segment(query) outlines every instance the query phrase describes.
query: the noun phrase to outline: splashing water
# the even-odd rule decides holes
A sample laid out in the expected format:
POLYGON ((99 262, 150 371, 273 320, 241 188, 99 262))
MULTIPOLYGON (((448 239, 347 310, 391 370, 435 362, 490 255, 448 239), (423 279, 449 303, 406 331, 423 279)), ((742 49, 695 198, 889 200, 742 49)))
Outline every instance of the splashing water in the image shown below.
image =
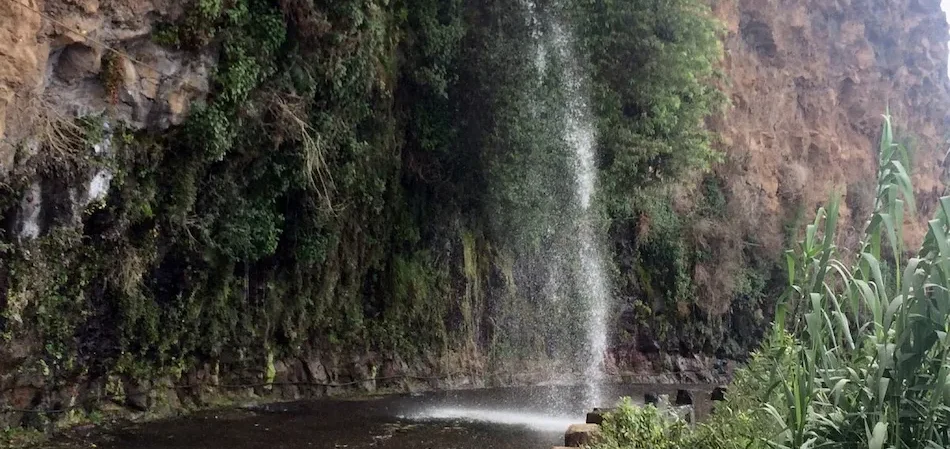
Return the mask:
POLYGON ((590 207, 596 183, 595 156, 594 152, 595 136, 587 102, 581 91, 581 78, 578 73, 569 37, 558 24, 553 27, 555 47, 563 61, 567 62, 565 69, 568 97, 568 112, 565 125, 565 136, 574 151, 574 165, 577 200, 581 209, 579 228, 579 256, 580 266, 576 267, 588 308, 587 327, 588 361, 586 370, 587 384, 594 386, 588 397, 589 405, 600 405, 601 395, 597 386, 604 381, 604 357, 607 347, 606 322, 608 295, 602 264, 602 259, 593 227, 593 218, 590 207))
POLYGON ((569 227, 576 232, 576 247, 570 249, 576 252, 576 263, 571 268, 580 289, 579 295, 586 307, 585 327, 587 335, 585 368, 584 373, 588 391, 585 406, 599 406, 602 399, 599 385, 605 380, 604 358, 607 348, 606 324, 609 296, 595 224, 595 217, 591 207, 596 187, 595 145, 596 139, 593 121, 584 88, 585 80, 573 49, 574 42, 570 30, 553 18, 546 33, 543 27, 536 6, 531 0, 522 0, 528 24, 532 26, 532 38, 535 44, 534 65, 541 77, 550 69, 558 70, 566 100, 562 121, 562 137, 572 150, 571 166, 574 172, 575 222, 569 227), (556 55, 561 64, 553 65, 546 63, 549 53, 556 55))
MULTIPOLYGON (((597 196, 596 135, 593 116, 586 94, 586 80, 574 50, 575 43, 570 28, 559 21, 553 11, 540 7, 532 0, 519 0, 530 46, 523 56, 534 72, 523 87, 536 93, 528 98, 530 118, 541 122, 531 124, 543 130, 555 145, 542 147, 547 151, 556 152, 558 167, 567 170, 572 176, 558 177, 526 177, 524 189, 542 189, 556 193, 556 219, 543 224, 551 245, 545 248, 543 259, 543 279, 540 293, 551 311, 549 318, 565 321, 574 317, 566 315, 580 313, 584 341, 571 341, 574 359, 564 360, 583 376, 584 384, 566 388, 542 388, 532 392, 527 401, 452 402, 425 407, 422 411, 403 416, 416 421, 448 420, 515 425, 535 430, 562 432, 571 424, 583 419, 590 408, 606 406, 618 398, 612 385, 607 385, 604 359, 607 349, 607 315, 610 301, 595 205, 597 196)), ((573 323, 544 323, 564 325, 573 323)))
POLYGON ((534 413, 516 410, 503 410, 459 407, 445 407, 431 409, 412 415, 402 417, 407 419, 420 420, 461 420, 486 423, 500 423, 520 426, 535 430, 560 432, 565 430, 572 424, 577 422, 577 417, 572 415, 551 415, 543 413, 534 413))

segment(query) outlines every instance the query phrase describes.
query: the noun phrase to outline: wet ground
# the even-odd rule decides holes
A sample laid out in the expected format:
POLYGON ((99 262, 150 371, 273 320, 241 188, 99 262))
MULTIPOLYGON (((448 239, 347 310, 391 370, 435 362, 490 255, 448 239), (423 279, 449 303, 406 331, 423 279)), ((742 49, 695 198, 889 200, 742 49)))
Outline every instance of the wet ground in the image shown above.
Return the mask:
MULTIPOLYGON (((57 448, 136 449, 212 449, 300 449, 304 448, 457 449, 515 449, 548 448, 563 443, 563 434, 569 424, 585 421, 585 387, 548 386, 544 387, 487 389, 428 393, 419 395, 397 395, 354 400, 323 400, 276 404, 249 409, 235 409, 204 412, 186 417, 133 425, 110 430, 64 436, 50 445, 57 448)), ((645 391, 675 396, 676 386, 626 385, 602 387, 602 401, 612 405, 623 395, 640 402, 645 391)), ((708 388, 693 386, 699 414, 708 409, 708 388)))

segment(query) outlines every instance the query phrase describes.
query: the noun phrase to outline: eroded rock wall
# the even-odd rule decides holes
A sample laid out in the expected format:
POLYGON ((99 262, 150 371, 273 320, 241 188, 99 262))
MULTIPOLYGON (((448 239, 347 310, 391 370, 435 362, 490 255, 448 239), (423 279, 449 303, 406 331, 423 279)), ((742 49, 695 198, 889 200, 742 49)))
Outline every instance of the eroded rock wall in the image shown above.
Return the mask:
POLYGON ((16 146, 43 135, 50 123, 108 111, 115 121, 127 123, 139 128, 149 126, 163 128, 180 123, 191 101, 208 93, 208 80, 214 61, 210 54, 176 51, 157 45, 151 37, 156 24, 173 19, 182 12, 180 3, 160 0, 102 1, 97 0, 65 1, 8 0, 0 4, 0 95, 0 168, 11 168, 16 146))
MULTIPOLYGON (((10 126, 8 122, 23 120, 16 110, 24 107, 31 92, 38 86, 48 53, 46 45, 40 43, 39 32, 43 22, 40 16, 28 8, 15 2, 5 1, 0 6, 0 17, 4 18, 0 23, 0 80, 0 137, 5 137, 0 148, 0 173, 5 173, 13 164, 13 147, 11 143, 21 132, 14 126, 10 126)), ((34 8, 42 8, 42 3, 28 2, 27 5, 34 8)))
POLYGON ((945 124, 948 110, 947 23, 938 0, 863 0, 809 1, 728 0, 714 2, 714 10, 726 27, 724 68, 730 80, 727 90, 732 105, 728 112, 714 122, 729 160, 718 170, 728 182, 732 213, 741 219, 741 228, 770 236, 762 242, 775 254, 782 248, 785 224, 795 221, 796 209, 810 213, 836 190, 844 197, 842 214, 853 219, 845 227, 846 245, 853 245, 872 204, 878 141, 884 112, 891 111, 899 134, 910 147, 919 214, 909 220, 906 234, 911 248, 920 243, 937 198, 944 193, 943 165, 948 146, 945 124))

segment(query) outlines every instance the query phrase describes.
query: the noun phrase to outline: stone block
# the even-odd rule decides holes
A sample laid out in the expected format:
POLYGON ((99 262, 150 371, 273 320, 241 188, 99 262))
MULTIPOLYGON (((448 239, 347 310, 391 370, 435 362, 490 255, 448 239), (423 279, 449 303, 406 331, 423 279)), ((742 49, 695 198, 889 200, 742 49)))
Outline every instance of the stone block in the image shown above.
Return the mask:
POLYGON ((685 422, 690 425, 695 424, 695 411, 692 405, 686 405, 682 406, 674 406, 664 411, 672 418, 685 422))
POLYGON ((570 426, 565 434, 565 447, 580 447, 593 444, 601 434, 601 429, 599 425, 595 424, 574 424, 570 426))

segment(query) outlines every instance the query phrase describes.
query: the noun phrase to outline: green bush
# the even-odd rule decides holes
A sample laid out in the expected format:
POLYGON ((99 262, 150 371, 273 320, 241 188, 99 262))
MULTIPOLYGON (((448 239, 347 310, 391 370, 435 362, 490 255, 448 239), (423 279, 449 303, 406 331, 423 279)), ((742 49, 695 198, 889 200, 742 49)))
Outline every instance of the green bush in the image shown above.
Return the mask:
POLYGON ((943 198, 924 242, 917 255, 906 260, 902 229, 906 212, 913 212, 913 195, 904 148, 894 140, 889 116, 884 117, 875 200, 857 256, 850 266, 839 258, 835 244, 839 201, 834 195, 826 208, 820 208, 813 224, 808 225, 796 249, 787 253, 789 288, 778 304, 773 336, 745 369, 738 372, 730 390, 730 399, 706 425, 722 434, 737 433, 729 428, 744 420, 720 420, 746 415, 758 435, 750 442, 776 448, 801 448, 805 447, 895 449, 946 447, 950 440, 950 418, 948 396, 950 341, 946 336, 950 320, 950 284, 946 262, 950 248, 950 198, 943 198))
POLYGON ((943 198, 922 245, 914 257, 906 258, 902 229, 906 212, 913 212, 914 199, 905 149, 895 141, 889 116, 884 116, 875 199, 855 260, 849 264, 839 258, 835 243, 839 201, 834 195, 826 207, 820 208, 814 222, 806 227, 802 241, 787 256, 789 288, 778 303, 773 335, 744 369, 738 371, 729 392, 729 400, 719 405, 711 418, 684 438, 656 421, 649 408, 633 412, 627 402, 613 421, 606 422, 604 447, 639 447, 639 440, 662 447, 738 448, 743 447, 800 448, 941 448, 950 445, 950 342, 950 197, 943 198))
POLYGON ((764 413, 757 415, 754 411, 734 408, 737 404, 732 400, 717 407, 716 413, 705 422, 691 427, 681 420, 667 413, 661 412, 652 405, 640 407, 633 404, 629 398, 624 398, 618 405, 617 411, 608 414, 602 426, 602 437, 593 445, 594 449, 762 449, 768 447, 763 437, 767 435, 766 427, 761 427, 767 417, 764 413))
POLYGON ((719 76, 715 68, 723 53, 718 38, 719 28, 705 2, 696 0, 575 1, 574 10, 584 55, 591 66, 595 111, 598 117, 598 150, 602 163, 604 186, 608 203, 618 211, 629 211, 628 193, 649 184, 667 181, 695 169, 706 167, 719 156, 711 147, 709 136, 703 125, 705 116, 716 112, 723 103, 723 96, 713 82, 719 76))
POLYGON ((688 426, 683 422, 664 415, 652 405, 641 407, 634 405, 629 398, 624 398, 618 405, 617 411, 608 414, 602 426, 602 436, 596 447, 600 449, 671 449, 680 448, 687 438, 688 426))

